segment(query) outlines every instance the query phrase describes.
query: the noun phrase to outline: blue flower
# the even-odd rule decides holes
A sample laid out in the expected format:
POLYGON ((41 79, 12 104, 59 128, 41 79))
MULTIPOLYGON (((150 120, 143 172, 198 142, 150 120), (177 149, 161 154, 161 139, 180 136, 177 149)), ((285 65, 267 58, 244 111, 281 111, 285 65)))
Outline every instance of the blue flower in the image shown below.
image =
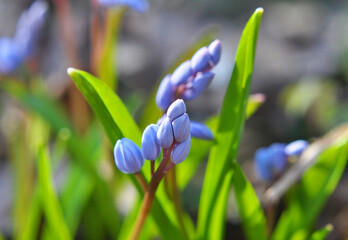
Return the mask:
POLYGON ((123 6, 127 6, 135 10, 140 12, 144 12, 148 10, 149 6, 148 2, 145 0, 98 0, 99 4, 105 7, 110 7, 123 6))
POLYGON ((303 151, 307 148, 308 144, 308 142, 304 140, 296 140, 296 141, 289 143, 285 148, 285 153, 287 156, 291 156, 293 155, 297 156, 301 155, 303 151))
POLYGON ((5 74, 9 74, 16 70, 30 55, 34 47, 39 31, 42 26, 47 12, 48 6, 46 2, 39 0, 33 2, 29 8, 21 14, 18 20, 15 34, 13 38, 8 38, 4 37, 0 38, 0 73, 5 74))
POLYGON ((4 37, 0 39, 0 73, 5 74, 9 74, 15 70, 21 63, 21 59, 22 59, 21 55, 16 45, 12 39, 4 37))
POLYGON ((144 164, 144 159, 141 151, 139 147, 131 140, 126 138, 122 138, 117 141, 114 148, 114 156, 116 165, 119 169, 121 171, 126 174, 131 173, 135 173, 140 172, 141 169, 144 164))
POLYGON ((261 148, 255 152, 255 157, 256 169, 257 173, 261 176, 261 178, 267 181, 271 181, 285 169, 287 161, 287 157, 284 151, 286 144, 279 143, 275 143, 273 144, 267 148, 261 148))

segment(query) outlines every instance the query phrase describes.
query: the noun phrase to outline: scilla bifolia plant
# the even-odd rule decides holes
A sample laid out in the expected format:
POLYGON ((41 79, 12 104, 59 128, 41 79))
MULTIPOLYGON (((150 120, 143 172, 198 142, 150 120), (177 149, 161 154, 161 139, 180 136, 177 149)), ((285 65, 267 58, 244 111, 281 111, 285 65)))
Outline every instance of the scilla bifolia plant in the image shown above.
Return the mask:
MULTIPOLYGON (((249 97, 258 32, 263 12, 259 7, 251 17, 244 30, 240 40, 233 69, 220 112, 208 122, 209 129, 204 123, 190 122, 184 101, 196 98, 209 84, 214 76, 211 70, 219 60, 221 52, 221 43, 217 40, 193 53, 170 74, 162 80, 155 99, 148 106, 161 108, 162 115, 155 125, 155 118, 142 132, 121 100, 107 84, 87 73, 70 67, 67 71, 100 120, 114 148, 115 162, 119 170, 125 173, 133 183, 142 200, 141 206, 133 206, 140 211, 133 211, 126 216, 118 238, 124 239, 137 239, 143 233, 145 238, 180 239, 224 239, 226 222, 227 203, 232 187, 241 222, 246 238, 250 240, 283 239, 308 239, 312 234, 315 220, 323 205, 334 189, 343 172, 347 159, 348 129, 345 125, 308 146, 305 142, 295 142, 288 145, 277 144, 256 153, 257 170, 265 180, 273 180, 287 166, 286 162, 292 158, 298 159, 283 176, 267 190, 261 202, 237 160, 239 144, 245 121, 252 111, 253 103, 249 97), (199 203, 197 221, 196 225, 180 204, 180 190, 183 190, 208 152, 210 152, 199 203), (275 215, 275 203, 284 192, 300 178, 302 178, 294 190, 289 192, 288 202, 284 211, 275 215), (174 187, 170 190, 161 180, 170 176, 174 187), (178 174, 177 169, 191 172, 185 176, 178 174), (210 141, 199 141, 192 136, 204 139, 214 139, 214 143, 210 141), (277 223, 271 222, 278 214, 280 217, 277 223), (142 232, 143 226, 148 226, 151 230, 142 232), (145 221, 150 213, 152 221, 145 221), (267 208, 267 219, 262 204, 267 208), (155 162, 160 163, 156 170, 155 162)), ((324 228, 314 233, 315 239, 324 239, 330 228, 324 228)))

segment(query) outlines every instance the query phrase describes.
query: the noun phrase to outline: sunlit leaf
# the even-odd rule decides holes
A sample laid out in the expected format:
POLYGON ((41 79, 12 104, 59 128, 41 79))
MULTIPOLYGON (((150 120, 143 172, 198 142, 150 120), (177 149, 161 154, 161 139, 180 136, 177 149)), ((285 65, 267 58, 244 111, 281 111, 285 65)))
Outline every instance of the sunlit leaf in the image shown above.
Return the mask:
POLYGON ((41 146, 39 153, 38 171, 40 191, 40 197, 42 206, 43 206, 45 218, 47 222, 48 227, 50 231, 51 235, 58 239, 65 240, 72 239, 70 235, 69 230, 64 219, 58 199, 53 185, 52 178, 50 163, 49 155, 47 149, 41 146))
MULTIPOLYGON (((198 238, 203 239, 209 239, 215 235, 222 236, 221 232, 224 230, 224 225, 212 227, 214 221, 220 221, 225 218, 226 205, 222 207, 215 204, 220 195, 227 196, 226 192, 221 192, 226 176, 230 176, 231 164, 236 157, 239 143, 244 124, 246 109, 249 93, 252 75, 258 31, 261 20, 263 9, 257 9, 248 22, 243 32, 237 52, 235 66, 225 96, 222 108, 220 113, 219 120, 215 137, 217 144, 213 146, 211 150, 206 172, 202 191, 198 217, 198 238)), ((229 190, 226 187, 224 191, 229 190)))
POLYGON ((311 234, 310 238, 308 239, 311 240, 322 240, 326 239, 327 236, 331 231, 332 233, 333 227, 331 224, 329 224, 311 234))
POLYGON ((266 223, 266 219, 258 197, 253 188, 251 184, 245 176, 241 168, 238 163, 234 163, 233 166, 234 173, 232 179, 232 184, 234 191, 235 197, 237 201, 238 210, 247 239, 252 240, 256 240, 267 239, 267 234, 266 232, 267 228, 266 223))

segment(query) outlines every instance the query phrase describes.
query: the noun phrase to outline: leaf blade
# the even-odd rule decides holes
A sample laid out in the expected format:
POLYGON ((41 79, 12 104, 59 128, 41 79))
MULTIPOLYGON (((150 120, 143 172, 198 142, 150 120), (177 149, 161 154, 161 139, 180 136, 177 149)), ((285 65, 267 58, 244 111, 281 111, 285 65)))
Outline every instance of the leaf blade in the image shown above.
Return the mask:
MULTIPOLYGON (((198 238, 207 239, 210 232, 217 231, 210 228, 213 219, 214 205, 219 194, 226 195, 220 192, 221 187, 228 172, 226 170, 230 164, 229 159, 235 159, 243 126, 250 86, 253 67, 258 30, 261 20, 263 9, 257 9, 248 22, 243 32, 237 52, 235 65, 225 96, 219 119, 219 123, 217 129, 216 138, 217 144, 212 148, 209 159, 203 187, 201 197, 198 219, 198 238)), ((219 214, 214 213, 218 218, 222 218, 226 215, 221 211, 219 214)), ((219 232, 223 231, 223 226, 221 226, 219 232)))

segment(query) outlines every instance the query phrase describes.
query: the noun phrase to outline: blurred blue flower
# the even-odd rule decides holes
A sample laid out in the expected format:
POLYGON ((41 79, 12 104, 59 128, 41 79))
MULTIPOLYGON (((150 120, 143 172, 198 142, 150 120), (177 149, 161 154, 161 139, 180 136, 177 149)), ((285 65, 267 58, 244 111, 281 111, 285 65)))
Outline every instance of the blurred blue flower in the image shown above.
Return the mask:
POLYGON ((270 181, 272 180, 284 170, 286 166, 287 160, 287 156, 286 156, 284 151, 286 144, 279 143, 275 143, 273 144, 267 148, 261 148, 257 150, 255 154, 255 158, 256 170, 257 172, 263 180, 270 181))
POLYGON ((99 4, 105 7, 114 7, 123 6, 127 6, 135 10, 140 12, 144 12, 148 10, 149 9, 149 5, 147 1, 145 0, 98 0, 99 4))
POLYGON ((122 138, 117 141, 114 148, 114 153, 115 163, 119 170, 126 174, 129 173, 135 173, 140 172, 141 169, 144 164, 144 159, 141 151, 139 147, 131 140, 126 138, 122 138))
POLYGON ((0 39, 0 73, 3 74, 9 74, 15 70, 21 63, 21 59, 22 59, 21 55, 16 45, 12 39, 4 37, 3 37, 1 38, 0 39))
POLYGON ((287 163, 287 159, 292 156, 297 156, 301 155, 304 150, 308 147, 308 142, 304 140, 297 140, 288 144, 279 143, 275 143, 266 148, 261 148, 256 151, 255 156, 256 171, 261 177, 263 179, 267 181, 271 181, 285 169, 287 163))
POLYGON ((190 124, 190 133, 192 137, 195 137, 201 139, 209 140, 213 140, 214 139, 213 132, 204 124, 199 122, 193 121, 191 121, 190 124))
POLYGON ((296 141, 289 143, 285 148, 285 154, 288 156, 294 155, 297 156, 301 155, 303 151, 307 148, 308 144, 308 142, 304 140, 296 140, 296 141))
POLYGON ((16 31, 13 38, 1 37, 0 40, 0 73, 5 74, 9 74, 16 70, 30 55, 32 52, 40 29, 43 24, 48 8, 47 3, 41 0, 38 0, 33 2, 29 8, 21 14, 17 22, 16 31))

